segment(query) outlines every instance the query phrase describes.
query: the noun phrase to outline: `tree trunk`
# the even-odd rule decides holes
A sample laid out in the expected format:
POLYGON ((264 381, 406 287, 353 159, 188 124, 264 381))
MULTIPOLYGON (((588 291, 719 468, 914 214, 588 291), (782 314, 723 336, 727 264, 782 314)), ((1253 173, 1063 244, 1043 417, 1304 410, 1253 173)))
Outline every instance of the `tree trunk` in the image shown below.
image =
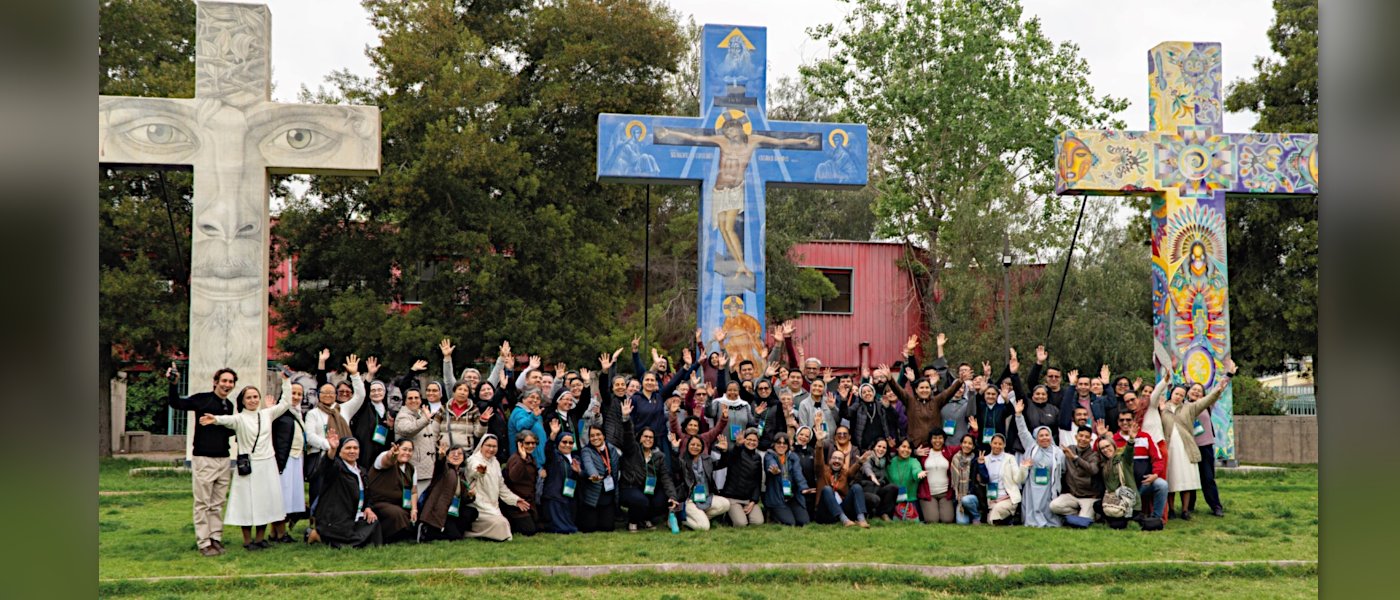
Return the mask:
POLYGON ((114 365, 111 356, 111 348, 108 343, 99 342, 99 371, 97 395, 98 405, 97 449, 99 457, 110 457, 112 453, 111 430, 111 381, 115 373, 114 365))

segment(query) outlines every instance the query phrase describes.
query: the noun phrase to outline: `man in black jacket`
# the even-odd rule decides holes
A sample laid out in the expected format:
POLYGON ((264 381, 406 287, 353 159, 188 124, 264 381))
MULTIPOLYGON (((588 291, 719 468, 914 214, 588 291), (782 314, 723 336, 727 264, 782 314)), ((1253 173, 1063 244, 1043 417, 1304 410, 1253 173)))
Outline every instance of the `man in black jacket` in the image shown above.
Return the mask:
POLYGON ((234 435, 234 430, 218 425, 199 425, 197 417, 205 414, 216 415, 234 415, 234 407, 229 397, 237 382, 237 375, 232 369, 222 368, 214 374, 212 391, 193 394, 185 398, 179 398, 177 385, 179 377, 177 367, 173 363, 166 373, 168 380, 168 405, 175 410, 195 412, 196 422, 192 444, 193 521, 199 552, 206 557, 221 555, 225 552, 222 542, 222 509, 227 498, 231 477, 229 454, 229 438, 234 435))

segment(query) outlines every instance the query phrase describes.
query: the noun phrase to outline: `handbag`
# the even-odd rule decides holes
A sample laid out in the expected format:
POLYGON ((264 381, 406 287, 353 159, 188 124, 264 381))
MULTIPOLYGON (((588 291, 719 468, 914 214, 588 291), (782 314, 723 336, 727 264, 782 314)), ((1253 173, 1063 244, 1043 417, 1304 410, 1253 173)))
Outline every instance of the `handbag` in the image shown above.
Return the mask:
POLYGON ((248 453, 241 453, 236 456, 236 465, 237 473, 242 476, 250 475, 252 470, 251 465, 250 455, 256 448, 261 429, 261 414, 257 414, 258 423, 258 427, 253 446, 248 453))
MULTIPOLYGON (((1137 502, 1137 492, 1128 486, 1120 486, 1116 490, 1106 493, 1103 500, 1103 511, 1106 516, 1116 518, 1125 518, 1131 515, 1134 507, 1137 502)), ((1120 477, 1120 481, 1125 479, 1121 463, 1115 461, 1115 469, 1120 477)))

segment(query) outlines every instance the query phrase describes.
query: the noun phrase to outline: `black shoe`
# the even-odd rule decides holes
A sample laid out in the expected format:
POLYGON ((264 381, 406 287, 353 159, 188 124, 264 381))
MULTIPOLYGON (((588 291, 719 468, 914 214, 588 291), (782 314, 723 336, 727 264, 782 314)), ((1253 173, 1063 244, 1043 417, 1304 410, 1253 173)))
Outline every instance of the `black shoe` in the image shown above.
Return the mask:
POLYGON ((1223 507, 1218 506, 1211 509, 1211 514, 1217 517, 1224 517, 1224 512, 1223 507))
POLYGON ((291 537, 289 533, 284 533, 282 536, 271 540, 273 542, 282 544, 293 543, 296 541, 291 537))
POLYGON ((244 544, 243 548, 248 551, 256 551, 261 550, 264 548, 256 543, 249 542, 251 543, 244 544))
POLYGON ((253 542, 253 545, 258 546, 264 549, 270 548, 271 544, 267 539, 262 540, 253 542))
POLYGON ((1175 509, 1170 509, 1169 507, 1168 514, 1168 519, 1173 519, 1178 518, 1179 515, 1175 509))
POLYGON ((1181 513, 1180 518, 1184 520, 1188 521, 1192 519, 1192 511, 1186 510, 1181 513))

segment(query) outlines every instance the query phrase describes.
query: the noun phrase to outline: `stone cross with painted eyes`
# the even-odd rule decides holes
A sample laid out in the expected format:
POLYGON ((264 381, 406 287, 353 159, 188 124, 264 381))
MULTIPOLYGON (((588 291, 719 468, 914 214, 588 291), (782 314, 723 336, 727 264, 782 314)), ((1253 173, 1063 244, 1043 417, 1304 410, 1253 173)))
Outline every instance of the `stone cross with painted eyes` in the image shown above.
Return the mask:
POLYGON ((379 113, 378 107, 271 103, 270 12, 265 5, 201 2, 197 10, 195 99, 99 96, 98 163, 113 166, 181 165, 194 169, 189 363, 190 392, 201 391, 218 368, 231 367, 239 374, 241 383, 260 385, 266 368, 269 284, 269 173, 376 175, 380 168, 379 113))

